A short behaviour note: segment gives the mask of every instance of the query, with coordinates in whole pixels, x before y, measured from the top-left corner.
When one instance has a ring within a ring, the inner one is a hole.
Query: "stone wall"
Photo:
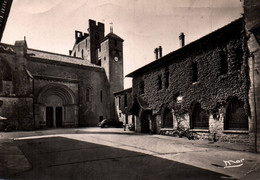
[[[131,88],[121,91],[114,94],[115,96],[115,105],[117,114],[116,119],[117,119],[125,124],[125,122],[127,125],[134,124],[132,125],[136,126],[136,116],[131,114],[130,111],[129,111],[132,106],[133,102],[132,92],[132,88]],[[127,124],[126,122],[126,118],[128,119],[128,123]]]
[[[244,109],[247,115],[250,116],[250,110],[248,98],[249,84],[249,78],[247,56],[248,51],[246,47],[245,32],[243,26],[243,20],[240,19],[223,28],[188,45],[172,53],[171,53],[144,67],[133,75],[133,97],[138,96],[148,103],[150,109],[152,109],[159,127],[162,120],[163,106],[174,110],[173,116],[175,120],[179,117],[184,117],[183,121],[187,129],[189,129],[192,103],[197,102],[201,103],[201,108],[207,112],[210,116],[209,121],[209,130],[197,129],[193,130],[199,137],[205,139],[234,142],[237,137],[236,143],[248,144],[248,131],[234,131],[224,132],[223,107],[226,107],[230,99],[235,97],[244,102]],[[227,73],[221,73],[221,61],[223,51],[224,52],[228,65]],[[193,63],[197,62],[198,78],[195,83],[193,80]],[[171,134],[170,130],[159,129],[159,133]],[[140,83],[144,81],[144,93],[141,93]],[[181,103],[177,102],[179,96],[183,97]],[[169,86],[165,83],[169,78]]]
[[[259,119],[260,115],[260,78],[259,74],[260,70],[260,47],[253,33],[249,33],[248,46],[251,53],[249,58],[250,76],[251,83],[249,95],[251,111],[251,122],[249,125],[250,140],[251,144],[250,146],[252,151],[256,151],[259,152],[260,150],[260,123]]]
[[[0,68],[1,73],[0,82],[2,87],[0,91],[0,99],[3,103],[0,109],[0,115],[7,118],[7,121],[17,126],[18,129],[23,130],[30,130],[34,129],[33,106],[33,93],[32,78],[26,68],[27,61],[24,55],[24,48],[26,45],[22,42],[16,42],[16,46],[9,45],[5,44],[0,44],[1,47],[0,52],[0,59],[1,63],[5,66]]]
[[[260,152],[260,95],[260,45],[259,47],[260,39],[260,18],[259,13],[260,9],[260,5],[258,0],[243,0],[244,6],[245,23],[247,34],[248,39],[247,44],[249,51],[249,66],[250,82],[249,101],[251,110],[251,114],[249,128],[249,141],[251,151]]]
[[[149,105],[153,109],[159,111],[165,103],[170,108],[175,108],[176,104],[176,96],[181,93],[184,98],[179,111],[188,112],[192,103],[196,101],[200,102],[203,109],[210,111],[214,111],[217,105],[225,103],[229,97],[235,96],[245,102],[247,112],[249,111],[248,104],[248,98],[247,94],[248,90],[248,75],[246,71],[248,61],[236,58],[236,51],[242,46],[243,38],[239,37],[233,39],[228,42],[217,44],[217,41],[215,47],[211,49],[195,49],[186,54],[179,54],[180,58],[171,57],[173,58],[166,64],[156,68],[149,68],[143,75],[133,79],[133,95],[140,95]],[[220,74],[220,52],[223,48],[227,48],[228,52],[229,72],[223,75]],[[162,90],[158,90],[158,76],[164,77],[165,71],[169,72],[170,85],[167,89],[163,86]],[[195,83],[192,82],[192,62],[198,62],[198,81]],[[145,86],[144,91],[144,95],[140,93],[140,81],[144,81]]]
[[[98,67],[79,66],[55,61],[50,61],[42,59],[30,58],[28,64],[28,68],[32,75],[41,80],[35,81],[35,86],[34,92],[37,97],[37,94],[45,85],[53,83],[59,83],[67,86],[73,91],[76,96],[77,100],[77,104],[79,108],[79,126],[96,126],[99,121],[100,116],[103,116],[103,118],[109,118],[110,114],[109,107],[110,96],[107,90],[109,87],[104,70]],[[87,90],[89,90],[89,97],[87,102]],[[102,91],[102,103],[100,96],[100,91]]]
[[[33,130],[34,128],[33,106],[33,98],[26,98],[8,97],[0,97],[0,101],[3,101],[3,103],[0,109],[0,114],[5,117],[7,118],[8,123],[13,124],[20,130]]]
[[[189,114],[186,114],[179,117],[174,115],[174,125],[177,118],[183,128],[184,127],[194,134],[194,139],[203,139],[208,140],[214,142],[218,141],[225,142],[229,142],[244,145],[249,145],[249,135],[248,131],[242,131],[236,130],[238,131],[232,130],[224,130],[224,117],[223,108],[219,108],[220,113],[219,117],[214,118],[212,114],[209,118],[209,129],[189,129],[190,120],[190,118]],[[173,126],[175,127],[172,129],[160,129],[160,134],[174,136],[178,136],[176,132],[177,126]],[[161,119],[159,115],[157,119]]]

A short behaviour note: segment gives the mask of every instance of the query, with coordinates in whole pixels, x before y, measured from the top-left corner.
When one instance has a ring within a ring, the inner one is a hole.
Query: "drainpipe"
[[[255,86],[255,58],[253,53],[251,54],[252,60],[252,66],[253,72],[252,72],[253,88],[253,97],[254,105],[255,121],[255,148],[256,154],[258,150],[257,147],[257,114],[256,101]]]

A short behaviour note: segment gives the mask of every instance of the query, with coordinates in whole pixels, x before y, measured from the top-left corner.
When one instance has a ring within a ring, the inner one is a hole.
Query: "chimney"
[[[159,51],[159,58],[163,57],[162,56],[162,47],[160,45],[158,49]]]
[[[110,26],[110,33],[113,33],[113,23],[111,21]]]
[[[155,60],[159,59],[158,58],[158,48],[155,48],[154,52],[155,56]]]
[[[180,48],[181,46],[182,48],[185,44],[185,36],[183,32],[179,35]]]

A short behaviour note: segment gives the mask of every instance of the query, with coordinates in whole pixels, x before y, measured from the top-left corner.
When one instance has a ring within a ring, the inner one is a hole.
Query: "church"
[[[60,54],[33,49],[27,46],[26,40],[16,41],[14,45],[0,43],[0,103],[1,101],[0,115],[7,118],[9,121],[17,126],[19,130],[31,130],[44,128],[67,127],[75,127],[96,126],[99,121],[106,118],[116,118],[114,98],[114,93],[123,90],[123,39],[116,35],[111,28],[110,33],[105,36],[105,29],[104,24],[93,20],[89,20],[88,33],[75,31],[75,42],[68,55]]]

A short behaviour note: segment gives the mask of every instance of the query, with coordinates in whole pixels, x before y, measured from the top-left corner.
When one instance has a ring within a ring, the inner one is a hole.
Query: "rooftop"
[[[129,89],[125,89],[114,93],[114,95],[123,94],[121,93],[130,92],[132,91],[132,88],[127,88]]]
[[[81,65],[86,66],[101,68],[101,67],[91,63],[88,61],[81,58],[79,58],[71,56],[49,52],[33,49],[29,49],[31,48],[27,49],[27,54],[31,56],[31,58],[36,58],[45,59],[53,61],[56,61],[68,63]]]
[[[118,39],[116,40],[125,41],[123,39],[112,32],[111,32],[105,36],[101,41],[102,42],[106,40],[107,39]]]
[[[173,60],[176,59],[181,55],[185,53],[191,49],[197,48],[203,46],[203,45],[206,46],[209,44],[204,44],[202,43],[206,43],[209,41],[214,41],[214,39],[218,39],[220,34],[224,34],[228,32],[232,32],[231,33],[235,30],[236,32],[239,26],[240,28],[243,21],[243,19],[242,17],[236,20],[235,20],[229,24],[213,32],[202,37],[197,40],[190,43],[174,51],[173,51],[166,55],[132,72],[125,76],[128,77],[133,77],[137,75],[146,71],[151,68],[160,66],[161,65],[165,64],[165,63]]]

